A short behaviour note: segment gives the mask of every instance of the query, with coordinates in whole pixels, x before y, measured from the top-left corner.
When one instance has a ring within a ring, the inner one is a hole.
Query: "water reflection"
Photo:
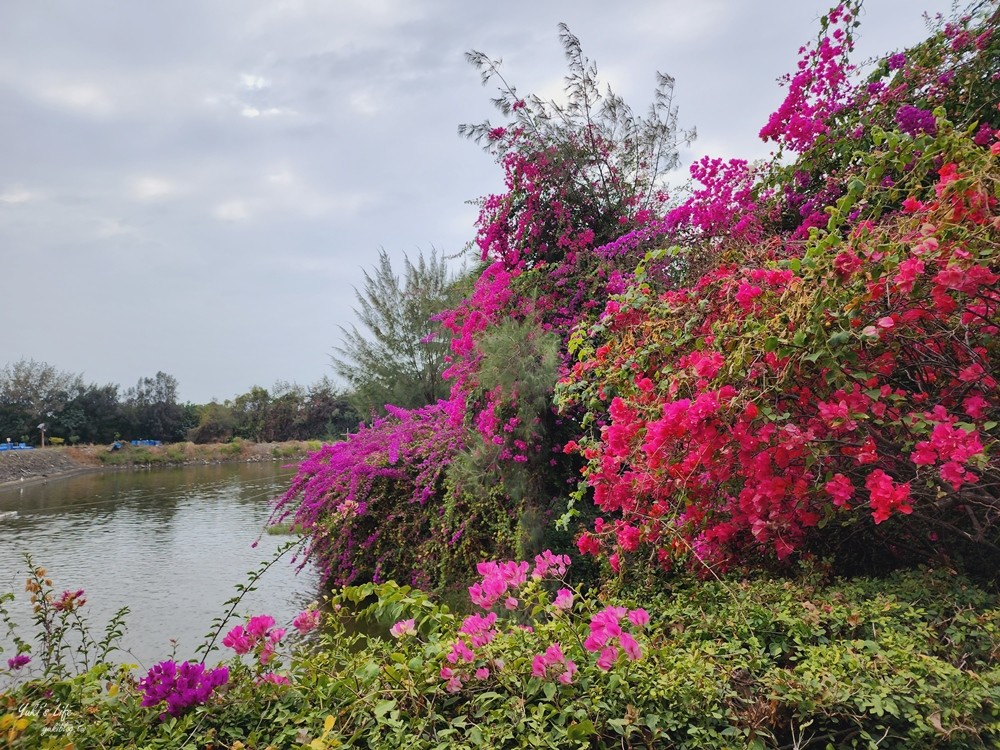
[[[146,667],[170,654],[175,645],[178,659],[192,657],[237,584],[246,582],[246,574],[271,557],[287,538],[261,534],[269,514],[269,501],[287,487],[294,470],[276,463],[215,465],[131,472],[92,473],[39,485],[0,490],[0,512],[17,511],[16,517],[4,516],[0,522],[0,591],[14,591],[19,598],[11,610],[20,626],[29,623],[31,614],[23,593],[25,574],[24,551],[48,570],[57,590],[85,588],[88,602],[84,610],[100,641],[104,625],[121,606],[131,607],[124,644],[133,657],[121,656]],[[317,596],[317,576],[309,568],[296,575],[296,566],[282,560],[272,567],[240,607],[240,613],[268,613],[283,623]],[[0,635],[6,658],[12,645],[5,633]]]

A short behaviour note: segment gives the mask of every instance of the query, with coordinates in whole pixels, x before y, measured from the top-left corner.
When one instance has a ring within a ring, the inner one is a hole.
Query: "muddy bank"
[[[17,451],[5,451],[0,454],[0,485],[30,481],[43,481],[50,478],[88,470],[93,468],[74,459],[63,449],[52,448]]]
[[[100,470],[119,470],[199,464],[274,461],[297,463],[309,453],[321,447],[318,442],[291,441],[284,443],[257,443],[241,442],[199,445],[185,443],[137,448],[125,444],[119,451],[111,451],[108,446],[51,447],[20,451],[0,452],[0,486],[30,482],[42,482],[80,472]]]

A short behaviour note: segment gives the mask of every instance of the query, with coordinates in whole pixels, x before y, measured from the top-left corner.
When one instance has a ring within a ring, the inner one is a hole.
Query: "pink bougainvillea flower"
[[[600,654],[595,664],[602,670],[607,671],[611,669],[618,657],[618,649],[614,646],[607,646],[601,650]]]
[[[249,652],[253,647],[256,639],[251,637],[245,630],[243,626],[239,625],[231,629],[223,639],[223,645],[232,649],[238,654],[244,654]]]
[[[391,636],[395,638],[401,638],[405,635],[416,635],[415,620],[413,619],[405,619],[395,623],[389,630]]]
[[[564,610],[572,608],[574,597],[573,591],[567,588],[563,588],[558,591],[552,605],[557,609]]]
[[[286,685],[290,684],[290,680],[287,676],[272,672],[267,672],[261,676],[258,682],[279,685]]]
[[[650,617],[646,609],[641,609],[629,610],[627,617],[634,627],[644,627],[650,623]]]
[[[300,634],[304,635],[312,631],[320,624],[321,616],[321,612],[317,609],[308,609],[300,612],[293,620],[293,626]]]
[[[274,618],[268,615],[257,615],[249,619],[246,626],[246,630],[247,634],[254,638],[261,638],[265,637],[269,629],[273,627],[275,623]]]

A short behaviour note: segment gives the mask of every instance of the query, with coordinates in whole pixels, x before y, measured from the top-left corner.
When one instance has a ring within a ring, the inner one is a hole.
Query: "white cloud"
[[[363,43],[385,35],[386,31],[421,17],[426,10],[410,0],[340,0],[333,2],[326,0],[271,0],[249,15],[246,27],[251,34],[270,33],[276,26],[293,27],[299,35],[314,37],[318,41],[321,37],[334,45]]]
[[[269,117],[281,115],[289,115],[294,114],[294,111],[282,108],[272,107],[261,109],[248,105],[243,105],[240,113],[244,118],[253,119],[260,117]]]
[[[164,179],[155,177],[142,177],[133,179],[130,186],[132,195],[137,199],[143,201],[154,201],[166,198],[177,192],[174,184]]]
[[[271,84],[270,81],[263,77],[250,74],[242,74],[241,79],[243,88],[252,91],[256,91],[269,88]]]
[[[369,88],[364,90],[358,90],[352,93],[349,99],[349,104],[352,110],[361,115],[368,117],[372,117],[378,114],[381,109],[373,93]]]
[[[217,205],[213,210],[213,214],[216,218],[224,221],[235,222],[243,221],[249,219],[251,215],[248,205],[245,201],[236,199],[224,202]]]
[[[281,187],[287,187],[293,184],[296,180],[295,176],[286,164],[285,165],[267,175],[265,179],[269,183]]]
[[[39,199],[42,195],[37,192],[28,190],[19,186],[14,186],[0,193],[0,203],[4,204],[13,205],[24,204]]]
[[[39,93],[42,98],[55,105],[89,115],[104,116],[111,114],[114,109],[113,100],[102,90],[93,84],[55,84],[42,87]]]
[[[629,15],[623,33],[655,40],[658,45],[705,45],[727,28],[726,20],[735,16],[746,8],[740,3],[735,3],[730,0],[701,0],[696,3],[647,3],[635,9]]]

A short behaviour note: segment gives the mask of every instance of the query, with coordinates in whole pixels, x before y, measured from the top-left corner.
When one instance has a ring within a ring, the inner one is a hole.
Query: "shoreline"
[[[9,489],[17,487],[25,487],[48,483],[50,481],[65,479],[88,473],[104,471],[106,467],[93,467],[81,466],[74,469],[68,469],[49,474],[42,474],[24,477],[0,482],[0,492]]]
[[[122,450],[113,453],[107,446],[84,446],[35,448],[31,451],[0,452],[0,491],[45,483],[92,472],[119,471],[229,463],[247,463],[284,460],[298,462],[319,447],[319,441],[292,441],[280,443],[254,443],[241,441],[236,443],[210,444],[177,443],[146,447],[123,446]]]

